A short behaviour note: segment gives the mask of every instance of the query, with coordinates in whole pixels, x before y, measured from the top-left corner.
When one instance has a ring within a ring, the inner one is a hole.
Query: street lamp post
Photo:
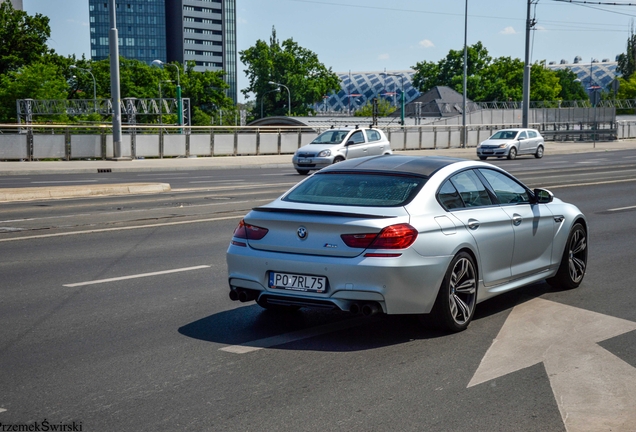
[[[181,92],[179,73],[179,67],[174,64],[166,63],[160,60],[153,60],[152,63],[153,66],[172,66],[176,68],[177,74],[176,99],[177,98],[178,122],[178,126],[183,126],[183,112]]]
[[[389,76],[400,77],[401,81],[401,124],[404,125],[405,123],[405,102],[404,81],[404,75],[402,74],[385,73],[381,73],[381,75],[385,76]]]
[[[70,65],[69,68],[72,69],[77,69],[88,73],[92,77],[93,83],[93,92],[94,110],[96,113],[97,109],[96,86],[96,82],[95,78],[90,69],[88,69],[80,68],[75,65]]]
[[[283,87],[287,90],[288,94],[288,116],[291,116],[291,98],[290,91],[288,87],[282,84],[271,81],[269,81],[268,84]]]
[[[272,92],[280,92],[280,88],[276,88],[276,89],[265,92],[261,97],[260,118],[262,119],[264,114],[263,113],[263,104],[264,96],[269,93]]]

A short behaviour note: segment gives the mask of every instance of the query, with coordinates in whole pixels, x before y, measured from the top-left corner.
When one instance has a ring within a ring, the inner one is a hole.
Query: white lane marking
[[[169,226],[181,225],[197,223],[219,221],[233,219],[239,219],[243,217],[243,215],[231,216],[214,218],[210,218],[187,221],[169,222],[153,224],[133,226],[112,228],[108,228],[89,230],[60,233],[37,235],[35,236],[0,239],[0,242],[18,241],[23,240],[47,238],[84,234],[89,234],[107,232],[128,230],[150,228]]]
[[[636,322],[626,320],[542,299],[535,298],[514,308],[483,358],[468,387],[474,386],[538,364],[543,364],[567,432],[611,430],[619,431],[636,431],[636,368],[599,346],[599,342],[636,330]]]
[[[146,277],[168,274],[188,271],[197,270],[211,267],[208,265],[201,265],[197,266],[154,272],[112,278],[97,280],[82,282],[69,284],[65,284],[62,286],[69,287],[76,287],[97,284],[109,282],[125,280]]]
[[[371,318],[365,317],[356,318],[297,331],[244,343],[243,344],[224,347],[218,350],[238,354],[243,354],[292,342],[317,336],[324,334],[355,327],[367,323],[375,321]]]
[[[636,206],[627,206],[629,207],[615,208],[606,210],[609,211],[618,211],[623,210],[632,209],[636,208]]]
[[[89,180],[78,180],[60,181],[62,180],[56,181],[32,181],[29,183],[34,184],[43,184],[64,183],[93,183],[99,181],[95,179],[91,179]]]
[[[8,410],[1,408],[0,409],[0,413],[5,412]]]

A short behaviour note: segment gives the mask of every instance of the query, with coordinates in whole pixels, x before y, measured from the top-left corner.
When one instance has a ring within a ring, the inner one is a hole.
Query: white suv
[[[349,159],[367,156],[388,154],[392,153],[390,143],[382,130],[371,128],[332,128],[319,135],[310,143],[297,150],[292,159],[295,168],[299,174],[306,175],[312,170],[318,170],[334,163]]]

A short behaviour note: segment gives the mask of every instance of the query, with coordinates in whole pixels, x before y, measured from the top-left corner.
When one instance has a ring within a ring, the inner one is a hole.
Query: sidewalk
[[[100,160],[89,161],[83,160],[35,162],[0,162],[0,177],[30,175],[114,172],[186,171],[217,169],[282,168],[290,169],[292,155],[286,155],[203,157],[159,159],[139,159],[124,161]],[[0,202],[48,198],[63,197],[98,195],[108,195],[126,193],[148,193],[152,191],[159,192],[169,190],[169,185],[161,184],[127,185],[120,184],[117,186],[128,186],[128,190],[107,185],[46,187],[49,193],[42,193],[42,188],[19,188],[23,190],[0,189]],[[625,140],[605,142],[546,142],[545,155],[593,152],[602,152],[616,150],[636,149],[636,140]],[[394,151],[395,154],[404,154],[428,156],[447,156],[476,160],[475,147],[464,149],[457,148],[449,149],[437,149]]]

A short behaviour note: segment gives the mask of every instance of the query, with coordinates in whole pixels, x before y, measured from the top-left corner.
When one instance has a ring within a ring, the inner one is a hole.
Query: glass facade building
[[[149,64],[156,59],[167,62],[177,62],[184,64],[189,61],[194,61],[196,71],[215,70],[224,70],[225,79],[230,87],[226,95],[237,102],[237,89],[236,12],[236,0],[121,0],[116,2],[117,8],[117,23],[120,56],[140,60]],[[109,57],[109,40],[110,20],[108,0],[89,0],[89,9],[91,44],[91,56],[93,60],[103,60]]]

